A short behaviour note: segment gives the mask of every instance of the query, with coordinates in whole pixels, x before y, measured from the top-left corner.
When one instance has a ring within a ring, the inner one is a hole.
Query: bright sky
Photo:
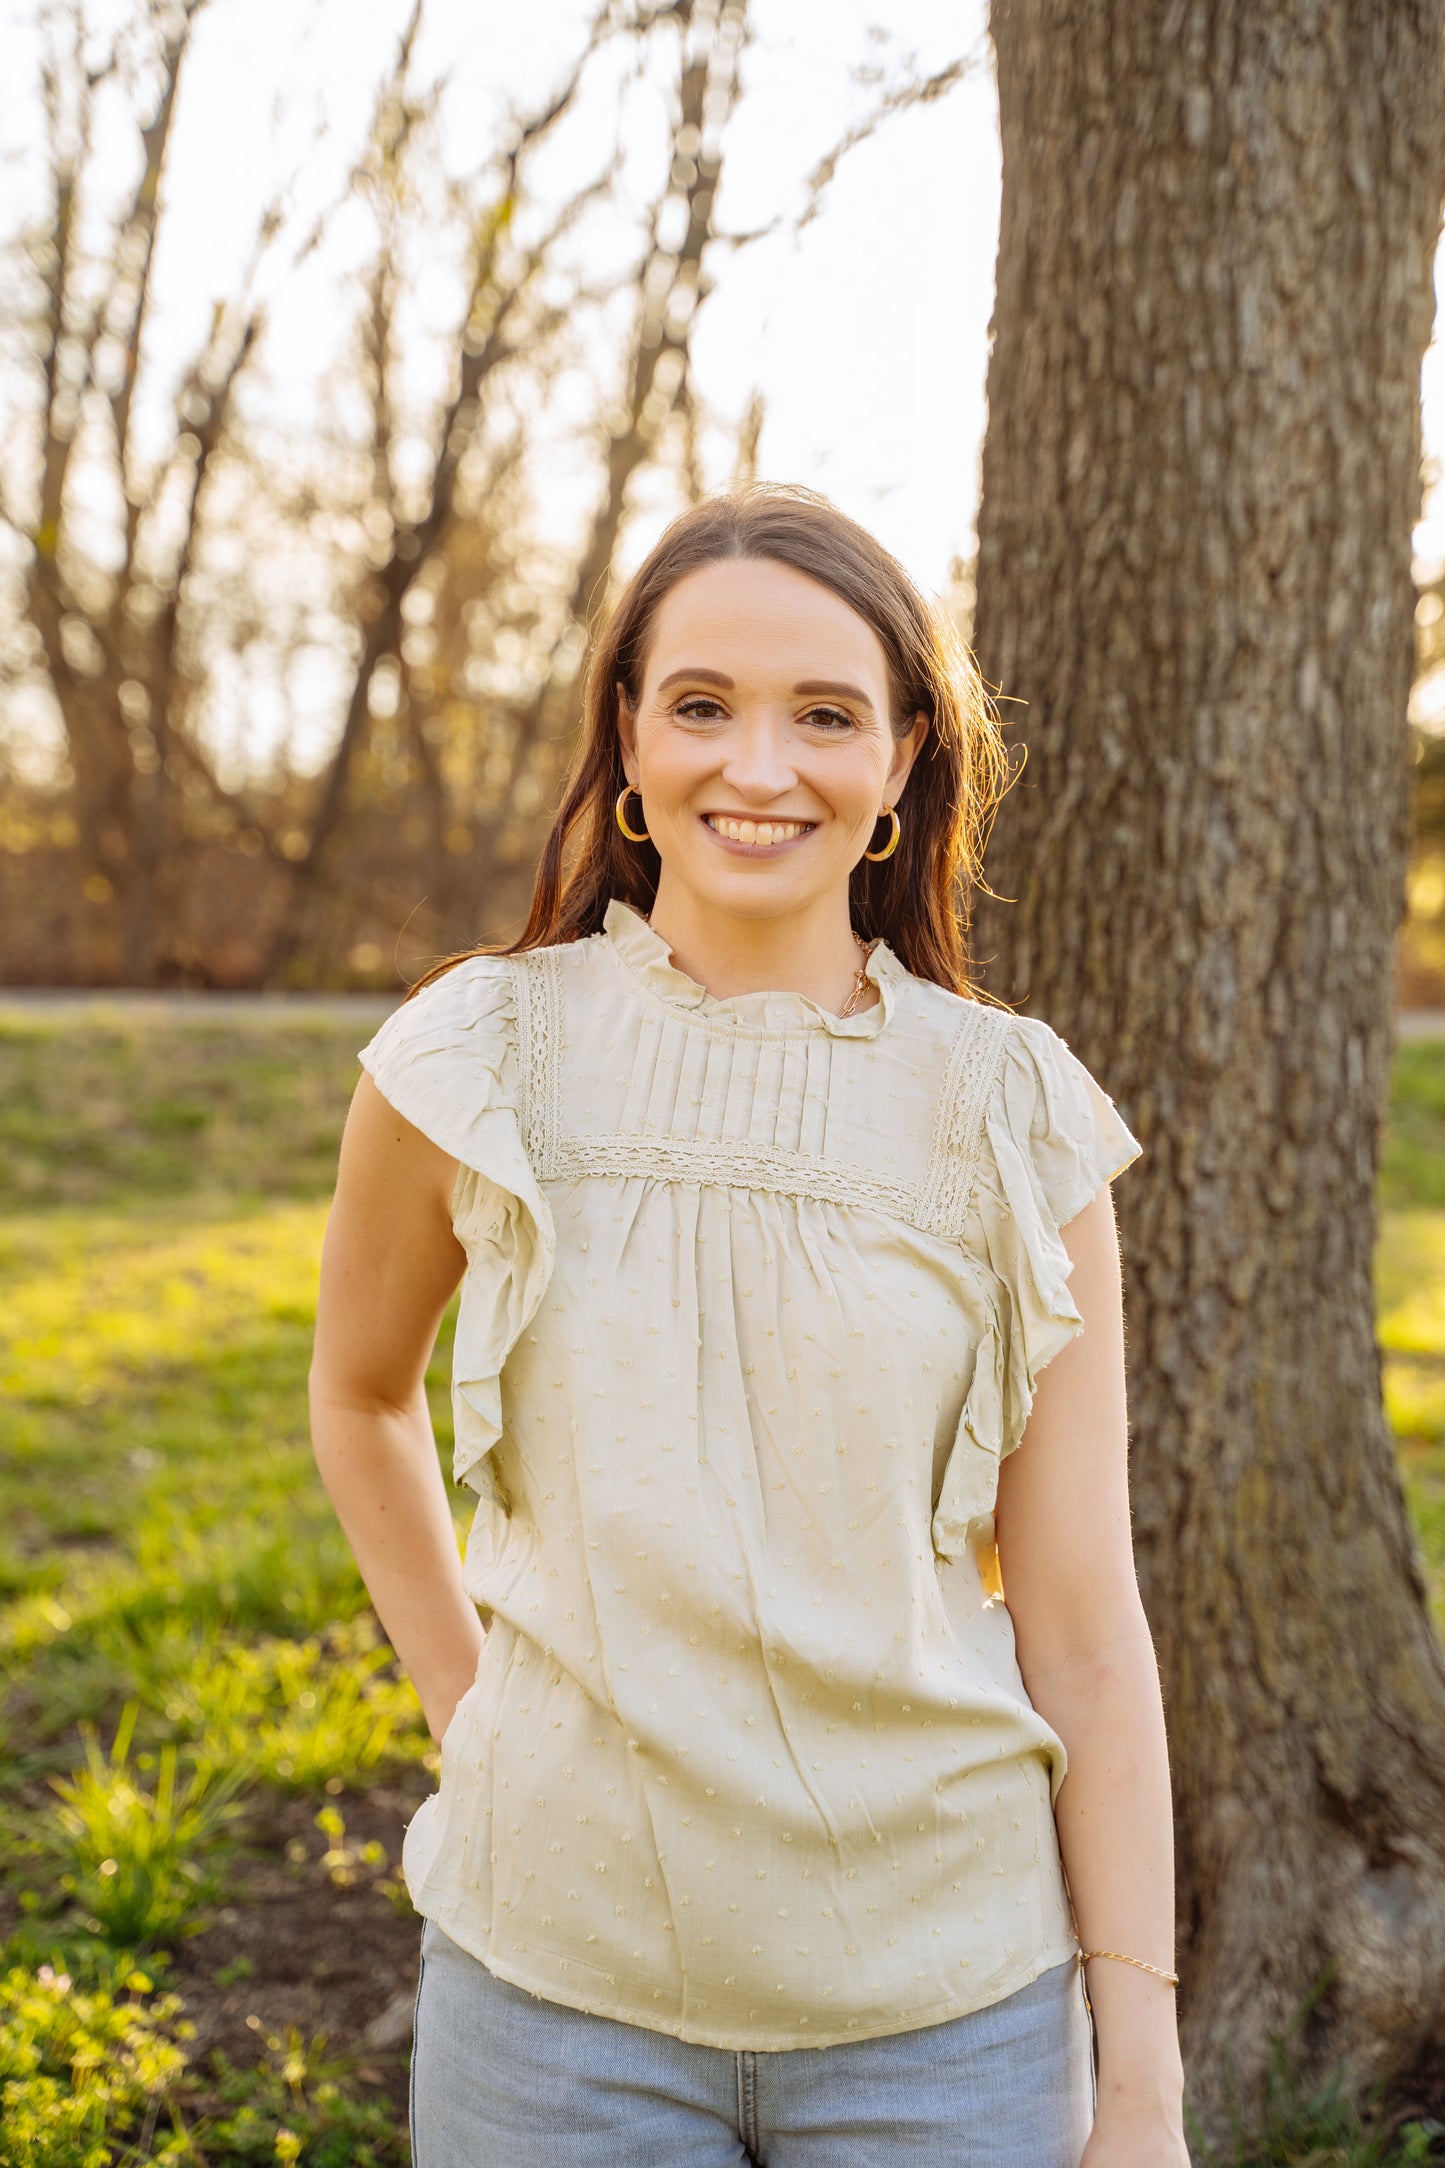
[[[721,420],[735,422],[756,386],[767,398],[760,471],[815,485],[875,530],[928,587],[943,584],[951,560],[972,548],[998,216],[999,150],[982,0],[802,0],[753,0],[754,41],[744,61],[744,95],[731,126],[719,216],[726,229],[749,229],[800,203],[804,175],[877,96],[853,78],[861,64],[928,72],[962,56],[975,60],[973,73],[936,106],[909,110],[848,156],[819,217],[796,243],[784,236],[709,257],[717,285],[695,332],[696,380]],[[294,175],[297,218],[334,197],[365,132],[375,87],[410,11],[410,0],[215,0],[198,25],[173,148],[164,252],[157,262],[153,347],[159,415],[166,369],[179,369],[200,339],[213,299],[231,290],[269,188]],[[504,105],[546,92],[579,42],[592,0],[428,0],[418,72],[423,81],[449,68],[446,140],[454,168],[480,164]],[[273,300],[265,395],[269,418],[305,432],[328,360],[350,331],[338,276],[364,259],[364,235],[342,218],[322,255]],[[549,172],[559,193],[603,160],[617,124],[616,85],[599,70],[595,95],[558,144]],[[639,86],[623,106],[627,188],[640,201],[655,172],[662,119],[655,87]],[[32,81],[34,0],[15,0],[0,27],[0,81]],[[1425,369],[1427,446],[1438,446],[1445,421],[1445,367],[1437,345]],[[563,530],[582,511],[573,462],[557,461],[549,510]],[[452,291],[439,264],[419,288],[421,312],[444,322]],[[588,236],[599,264],[621,245],[622,225],[600,222]],[[5,150],[24,149],[26,118],[13,102],[2,124]],[[1445,508],[1417,538],[1423,552],[1445,558]],[[663,514],[638,519],[626,555],[642,553]],[[128,16],[126,0],[90,0],[98,24]]]

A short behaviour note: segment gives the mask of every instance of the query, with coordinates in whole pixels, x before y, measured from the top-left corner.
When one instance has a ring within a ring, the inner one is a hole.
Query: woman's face
[[[873,839],[880,810],[895,804],[928,725],[921,714],[902,740],[890,728],[886,658],[875,630],[827,587],[775,561],[727,560],[691,572],[667,593],[656,614],[636,713],[619,686],[620,734],[626,775],[642,794],[623,808],[629,826],[647,828],[662,860],[662,886],[675,881],[701,904],[738,916],[768,917],[797,911],[840,889]]]

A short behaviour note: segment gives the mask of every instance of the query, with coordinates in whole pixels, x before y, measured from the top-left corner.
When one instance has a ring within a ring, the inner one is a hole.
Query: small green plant
[[[315,1792],[357,1780],[389,1758],[407,1755],[424,1738],[412,1688],[391,1674],[392,1651],[377,1639],[369,1617],[301,1641],[272,1637],[250,1645],[228,1642],[210,1659],[196,1664],[168,1695],[164,1714],[197,1741],[197,1756],[223,1766],[245,1763],[252,1778],[293,1793]]]
[[[417,1918],[403,1879],[388,1872],[387,1850],[378,1841],[350,1842],[343,1817],[334,1806],[326,1806],[314,1818],[328,1845],[318,1862],[334,1887],[346,1888],[367,1877],[376,1893],[386,1898],[400,1917]],[[291,1838],[284,1851],[294,1879],[305,1879],[312,1866],[312,1849],[305,1838]]]
[[[385,1874],[387,1859],[384,1847],[374,1840],[357,1845],[348,1845],[344,1820],[336,1808],[328,1806],[315,1815],[316,1824],[328,1841],[328,1847],[320,1863],[335,1887],[349,1887],[369,1871],[373,1876]]]
[[[141,1949],[180,1929],[217,1887],[206,1858],[220,1846],[224,1827],[240,1809],[235,1797],[248,1774],[242,1766],[223,1773],[203,1763],[183,1781],[178,1777],[178,1748],[169,1743],[158,1751],[154,1790],[148,1789],[129,1755],[139,1705],[133,1702],[124,1708],[109,1754],[102,1753],[92,1726],[83,1727],[87,1765],[67,1778],[49,1778],[61,1801],[53,1824],[39,1833],[40,1846],[60,1863],[59,1887],[72,1897],[90,1925],[114,1944]]]
[[[143,2001],[154,1986],[149,1976],[121,1965],[109,1979],[85,1988],[48,1963],[35,1968],[13,1964],[0,1975],[0,2168],[106,2168],[119,2157],[118,2142],[133,2139],[137,2159],[173,2162],[189,2157],[184,2138],[178,2128],[157,2139],[156,2130],[167,2093],[178,2084],[187,2063],[182,2041],[194,2030],[179,2017],[182,2005],[174,1994]]]
[[[236,2168],[355,2168],[397,2168],[409,2158],[407,2146],[383,2103],[363,2103],[347,2096],[339,2084],[345,2065],[323,2060],[324,2036],[305,2044],[294,2028],[284,2038],[267,2038],[268,2060],[250,2069],[236,2069],[219,2050],[212,2057],[216,2086],[229,2112],[203,2120],[192,2129],[196,2161]]]

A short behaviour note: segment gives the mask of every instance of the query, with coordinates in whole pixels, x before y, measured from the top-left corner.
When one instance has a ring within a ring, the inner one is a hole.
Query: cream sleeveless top
[[[451,1208],[466,1259],[454,1349],[455,1477],[478,1493],[463,1575],[487,1628],[476,1676],[441,1741],[439,1786],[407,1827],[402,1867],[415,1907],[502,1978],[554,2001],[721,2048],[790,2049],[925,2027],[1002,1999],[1077,1951],[1052,1810],[1067,1767],[1064,1743],[1029,1703],[996,1576],[992,1516],[1000,1458],[1020,1443],[1040,1367],[1082,1327],[1059,1229],[1142,1150],[1107,1095],[1047,1023],[961,998],[911,974],[882,942],[866,965],[881,999],[845,1019],[790,991],[717,998],[677,967],[645,917],[614,898],[600,934],[512,958],[469,958],[396,1009],[359,1057],[389,1103],[460,1163]]]

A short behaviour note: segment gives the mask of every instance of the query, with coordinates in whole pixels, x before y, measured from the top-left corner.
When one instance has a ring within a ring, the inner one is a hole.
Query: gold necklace
[[[869,983],[866,968],[872,949],[865,945],[855,932],[853,937],[864,962],[857,973],[854,986],[842,1008],[838,1013],[841,1018],[846,1017],[853,1012],[857,1003]]]

